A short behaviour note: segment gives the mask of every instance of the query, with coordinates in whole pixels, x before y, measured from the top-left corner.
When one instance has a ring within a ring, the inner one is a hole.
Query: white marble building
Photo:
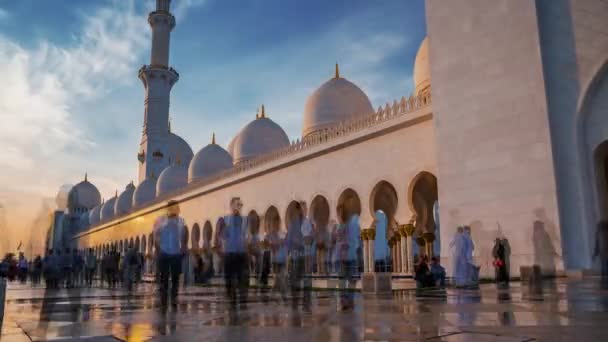
[[[147,254],[152,254],[151,223],[163,210],[168,199],[178,200],[189,227],[192,253],[210,249],[217,219],[227,213],[230,197],[241,196],[245,212],[255,218],[252,231],[286,229],[295,201],[305,201],[316,224],[323,231],[331,219],[341,222],[352,213],[360,214],[364,241],[374,238],[374,219],[380,210],[386,215],[394,274],[411,274],[413,254],[437,253],[450,271],[450,241],[458,225],[470,225],[475,245],[475,257],[484,277],[493,277],[491,249],[496,236],[504,236],[511,242],[510,274],[519,276],[520,266],[540,265],[545,275],[594,268],[591,256],[595,226],[599,219],[608,216],[608,30],[608,4],[600,0],[494,0],[426,1],[427,37],[421,43],[413,69],[415,92],[374,109],[364,91],[338,71],[311,94],[303,108],[302,138],[291,143],[282,128],[272,120],[272,109],[263,109],[243,128],[225,150],[213,140],[194,155],[186,142],[170,130],[168,119],[171,88],[180,76],[169,64],[169,40],[175,21],[169,10],[170,0],[157,0],[157,10],[148,16],[153,34],[151,61],[138,72],[145,89],[144,129],[138,155],[139,171],[138,185],[128,184],[123,192],[100,204],[99,193],[87,180],[75,186],[67,210],[56,215],[79,218],[69,238],[81,248],[92,247],[100,253],[109,248],[123,248],[130,240]],[[369,241],[364,243],[365,254],[369,254]],[[431,247],[441,241],[440,249]],[[370,271],[366,257],[365,270]]]

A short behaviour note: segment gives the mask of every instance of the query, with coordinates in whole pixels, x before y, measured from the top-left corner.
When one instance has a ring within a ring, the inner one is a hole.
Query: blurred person
[[[261,243],[261,254],[262,258],[260,274],[260,284],[265,287],[268,286],[268,278],[270,274],[271,270],[271,256],[270,237],[268,233],[265,233]]]
[[[42,259],[40,255],[37,255],[34,260],[32,264],[32,286],[39,286],[42,273],[43,264]]]
[[[72,288],[73,264],[74,260],[70,248],[65,248],[64,253],[61,257],[62,275],[61,273],[62,281],[62,286],[65,286],[65,288]]]
[[[287,261],[287,251],[285,239],[282,233],[278,231],[274,231],[269,234],[269,242],[271,250],[272,270],[274,278],[273,290],[279,292],[284,299],[286,295],[286,274],[287,274],[285,265]]]
[[[97,266],[97,258],[92,248],[89,248],[88,253],[86,256],[85,263],[85,282],[88,287],[92,287],[93,283],[93,281]]]
[[[180,215],[180,210],[178,202],[172,200],[167,203],[167,213],[157,219],[154,225],[154,240],[158,254],[158,266],[160,285],[161,307],[166,308],[170,296],[172,306],[176,309],[177,305],[179,279],[181,272],[182,259],[187,250],[187,243],[186,224],[184,220]],[[171,288],[169,293],[169,284]]]
[[[29,266],[28,262],[23,252],[19,252],[19,257],[17,263],[18,271],[18,275],[19,281],[23,284],[27,283],[27,278],[28,274]]]
[[[123,284],[127,289],[128,293],[131,293],[133,289],[133,285],[136,281],[137,272],[140,267],[141,260],[139,256],[132,243],[129,243],[128,249],[122,261],[122,266]]]
[[[359,216],[356,214],[352,214],[347,223],[340,226],[337,231],[336,241],[337,249],[339,255],[340,267],[340,288],[342,289],[339,302],[341,311],[354,309],[354,290],[356,282],[353,278],[354,274],[358,268],[357,261],[357,256],[361,247],[360,238],[360,231]]]
[[[247,217],[241,216],[242,202],[239,197],[233,197],[230,202],[231,214],[224,217],[224,221],[225,225],[222,234],[224,253],[224,270],[226,291],[232,309],[236,308],[237,300],[237,291],[242,308],[246,308],[247,297],[248,277],[248,264],[247,243],[249,240]]]
[[[599,261],[601,265],[601,271],[602,283],[604,287],[608,286],[608,220],[602,220],[598,223],[595,238],[595,243],[593,255],[594,260],[599,257]]]
[[[432,257],[431,260],[430,272],[432,276],[434,284],[434,286],[442,288],[443,287],[445,287],[445,283],[446,273],[444,268],[440,264],[439,258],[437,257]]]
[[[80,286],[82,283],[82,279],[84,271],[84,259],[81,254],[80,250],[75,249],[73,255],[73,285],[76,286]]]

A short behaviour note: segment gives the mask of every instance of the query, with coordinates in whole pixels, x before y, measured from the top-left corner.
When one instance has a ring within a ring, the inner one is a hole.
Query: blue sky
[[[173,0],[173,8],[178,22],[172,36],[171,65],[180,72],[180,80],[173,89],[171,111],[173,130],[187,140],[195,152],[209,142],[212,132],[216,132],[219,143],[225,146],[239,129],[254,117],[257,108],[264,102],[269,116],[283,127],[292,139],[300,135],[302,110],[308,95],[333,75],[334,63],[339,62],[342,76],[357,84],[367,93],[375,108],[411,92],[411,74],[416,51],[425,34],[423,0]],[[0,71],[9,90],[0,94],[0,142],[6,151],[0,159],[0,166],[5,174],[0,181],[0,201],[9,201],[12,193],[27,193],[33,196],[53,196],[60,184],[78,182],[86,171],[106,198],[136,177],[136,159],[143,118],[143,88],[137,77],[137,69],[149,60],[150,34],[146,16],[154,4],[149,0],[0,0]]]

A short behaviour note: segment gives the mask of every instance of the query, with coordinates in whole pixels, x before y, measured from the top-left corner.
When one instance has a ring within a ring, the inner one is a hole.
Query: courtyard
[[[337,292],[325,290],[312,292],[312,310],[292,309],[291,298],[251,288],[246,308],[230,312],[221,287],[191,287],[180,290],[179,305],[164,312],[159,308],[155,288],[150,284],[142,284],[132,296],[123,291],[100,288],[47,291],[17,284],[9,284],[1,341],[79,340],[94,341],[354,341],[362,340],[377,341],[604,341],[608,339],[608,291],[602,290],[598,279],[571,280],[559,279],[534,286],[515,282],[507,289],[497,289],[494,284],[482,284],[479,289],[456,289],[420,291],[412,290],[394,291],[391,296],[384,297],[355,294],[355,310],[343,312],[337,310]]]

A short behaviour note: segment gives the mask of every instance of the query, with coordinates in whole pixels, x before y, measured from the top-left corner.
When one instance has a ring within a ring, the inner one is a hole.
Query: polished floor
[[[366,297],[355,293],[355,310],[341,311],[337,309],[337,293],[330,291],[312,292],[312,307],[306,311],[302,306],[292,309],[291,298],[251,290],[246,308],[230,311],[220,287],[193,287],[181,290],[178,306],[163,313],[158,306],[157,293],[151,285],[141,286],[133,296],[128,296],[123,290],[94,289],[47,291],[14,284],[9,285],[1,341],[77,340],[96,341],[321,341],[421,341],[608,341],[608,290],[601,290],[598,279],[587,279],[580,281],[559,280],[544,282],[541,287],[514,283],[507,289],[498,289],[492,284],[483,285],[477,290],[452,289],[418,292],[414,290],[395,292],[389,297]]]

